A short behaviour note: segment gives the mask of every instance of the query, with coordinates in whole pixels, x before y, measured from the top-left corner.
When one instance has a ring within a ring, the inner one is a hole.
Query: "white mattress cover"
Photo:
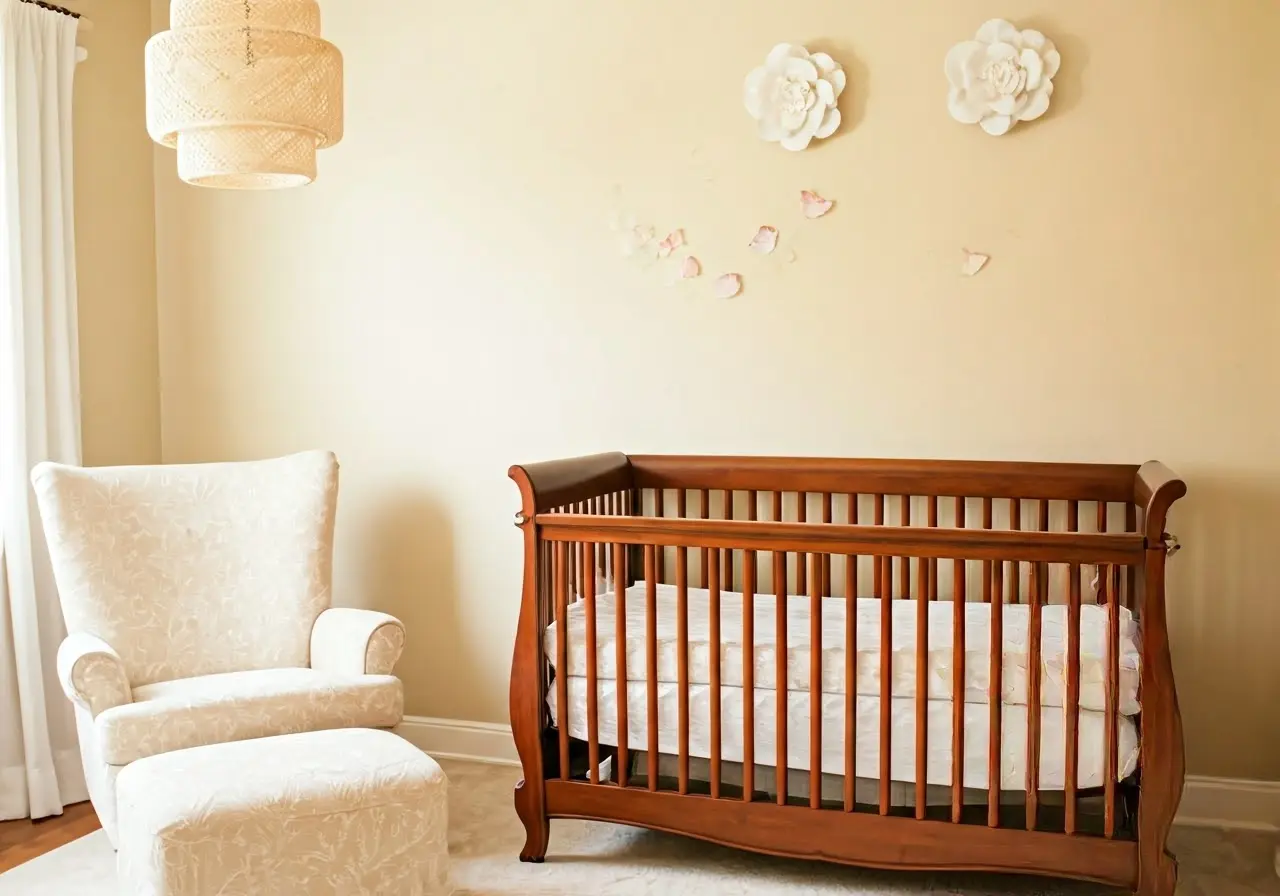
[[[1081,607],[1080,656],[1080,707],[1088,710],[1105,711],[1108,607],[1088,604]],[[1005,704],[1026,705],[1028,698],[1030,606],[1021,604],[1003,605],[1003,664],[1001,696]],[[1041,607],[1041,706],[1064,706],[1066,701],[1067,606],[1056,604]],[[965,607],[965,702],[987,704],[990,687],[991,604],[968,602]],[[953,604],[949,601],[928,602],[928,697],[950,701],[953,681]],[[880,695],[881,600],[861,597],[857,602],[855,691],[862,696]],[[916,691],[916,601],[891,600],[892,618],[892,696],[913,697]],[[845,599],[822,599],[822,692],[841,695],[845,689]],[[810,684],[810,597],[790,596],[787,600],[787,689],[808,692]],[[753,597],[754,685],[771,690],[776,686],[776,597],[762,594]],[[708,590],[688,588],[689,683],[709,685],[711,664],[710,597]],[[721,684],[743,685],[743,599],[740,593],[722,592],[720,610]],[[1119,712],[1130,716],[1139,713],[1140,654],[1137,623],[1128,609],[1120,608]],[[677,587],[663,583],[657,587],[657,670],[659,682],[678,682]],[[625,591],[626,667],[628,681],[646,680],[646,585],[639,581]],[[597,677],[616,679],[616,594],[607,590],[596,596]],[[586,676],[587,602],[579,600],[568,606],[568,674]],[[544,632],[544,650],[554,667],[559,627],[554,621]]]
[[[1027,774],[1027,706],[1002,706],[1000,790],[1025,790]],[[952,702],[932,699],[928,703],[926,775],[929,785],[952,784]],[[989,706],[975,703],[965,705],[964,744],[964,787],[984,789],[988,788]],[[1065,790],[1066,713],[1060,707],[1041,710],[1040,790]],[[915,700],[894,697],[891,702],[891,780],[901,782],[915,782]],[[1079,715],[1078,788],[1102,787],[1105,779],[1105,715],[1083,710]],[[880,741],[879,697],[858,696],[855,735],[857,778],[879,777]],[[824,694],[822,699],[822,772],[844,775],[844,695]],[[809,770],[810,694],[793,691],[788,692],[788,768]],[[742,762],[744,739],[742,687],[721,687],[721,759],[726,762]],[[776,764],[776,692],[767,688],[754,690],[755,764],[770,767]],[[690,687],[689,755],[707,759],[711,754],[711,689],[707,684]],[[658,684],[659,753],[679,753],[679,685]],[[628,685],[628,747],[634,750],[648,750],[647,685],[633,682]],[[614,746],[618,745],[617,684],[609,679],[598,682],[598,743]],[[586,707],[587,682],[578,676],[566,680],[568,699],[568,730],[572,738],[588,739]],[[1128,777],[1137,767],[1139,756],[1138,734],[1133,719],[1118,717],[1118,781]],[[552,719],[556,719],[557,687],[553,684],[547,697]]]

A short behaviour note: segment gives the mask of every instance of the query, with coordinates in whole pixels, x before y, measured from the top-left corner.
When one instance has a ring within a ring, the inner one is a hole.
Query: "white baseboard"
[[[1186,781],[1177,819],[1178,824],[1276,832],[1280,830],[1280,782],[1235,779],[1188,775]]]
[[[1176,820],[1178,824],[1264,831],[1280,831],[1280,782],[1244,780],[1189,775],[1186,780],[1183,799]],[[397,733],[424,751],[436,757],[511,766],[520,765],[509,725],[409,716],[397,727]]]
[[[397,734],[433,757],[465,760],[493,764],[519,766],[519,760],[509,725],[412,716],[406,716],[396,730]]]

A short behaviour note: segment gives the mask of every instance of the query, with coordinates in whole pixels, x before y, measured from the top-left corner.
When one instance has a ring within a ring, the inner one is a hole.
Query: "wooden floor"
[[[0,822],[0,873],[6,871],[99,829],[100,824],[91,804],[86,802],[66,807],[62,815],[34,822],[27,820]]]

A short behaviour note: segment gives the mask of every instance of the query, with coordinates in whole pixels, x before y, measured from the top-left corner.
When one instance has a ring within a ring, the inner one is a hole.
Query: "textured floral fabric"
[[[134,702],[111,709],[96,718],[95,729],[104,761],[121,766],[152,755],[198,746],[284,734],[350,727],[372,728],[393,727],[403,716],[403,692],[400,680],[388,675],[340,675],[299,668],[229,673],[153,684],[134,689]]]
[[[316,621],[312,634],[311,647],[311,666],[315,669],[330,672],[349,674],[391,674],[406,644],[403,624],[393,616],[368,610],[348,608],[332,608],[322,613]]]
[[[57,658],[59,680],[67,697],[95,717],[105,710],[130,702],[132,695],[123,664],[118,654],[102,640],[85,632],[69,635],[60,646]]]
[[[134,896],[360,896],[443,896],[450,892],[447,838],[447,779],[438,765],[423,753],[389,732],[342,730],[268,738],[173,752],[136,762],[119,774],[118,795],[121,820],[118,862],[121,891]]]
[[[332,538],[335,519],[338,469],[333,453],[311,452],[259,462],[140,467],[82,468],[44,463],[32,475],[69,633],[92,632],[119,653],[132,686],[224,672],[308,665],[311,630],[316,619],[330,604]]]

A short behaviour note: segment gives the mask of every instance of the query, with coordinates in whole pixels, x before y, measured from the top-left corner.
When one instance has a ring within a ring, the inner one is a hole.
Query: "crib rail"
[[[1172,874],[1164,845],[1182,784],[1181,735],[1163,615],[1166,511],[1186,489],[1164,466],[1024,464],[599,456],[550,468],[512,468],[522,490],[526,588],[512,675],[512,721],[526,774],[516,801],[530,838],[522,857],[545,853],[546,819],[558,815],[628,821],[771,851],[893,866],[1015,868],[1136,886],[1141,876]],[[840,843],[834,853],[770,848],[748,836],[718,837],[714,818],[738,831],[748,815],[755,825],[807,824],[815,843]],[[901,849],[898,861],[881,862],[866,836],[875,830]],[[964,858],[999,842],[1026,859]],[[878,638],[875,668],[860,662],[862,637]],[[824,639],[843,639],[843,661],[827,664]],[[976,620],[989,631],[977,655],[968,629]],[[842,630],[823,626],[830,606],[844,607]],[[1005,628],[1027,639],[1011,656]],[[776,644],[768,664],[756,657],[761,643]],[[726,624],[721,611],[731,602],[741,613]],[[1062,631],[1046,644],[1048,617]],[[965,761],[985,749],[985,769]],[[990,831],[993,839],[973,840],[972,830]],[[1143,638],[1129,632],[1142,616]],[[614,615],[597,612],[607,598]]]

